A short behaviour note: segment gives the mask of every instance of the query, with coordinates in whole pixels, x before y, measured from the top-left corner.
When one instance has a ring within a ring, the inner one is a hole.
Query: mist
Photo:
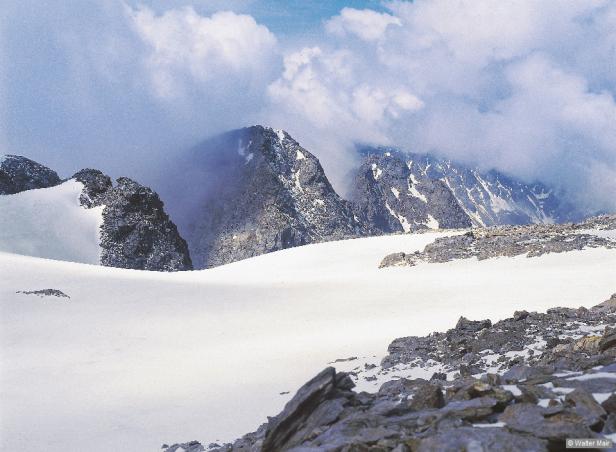
[[[26,155],[68,176],[83,167],[96,167],[114,176],[127,175],[155,187],[164,185],[166,167],[205,138],[253,124],[268,125],[286,130],[320,159],[335,188],[344,195],[346,175],[356,162],[355,143],[397,146],[415,152],[428,152],[487,169],[495,168],[528,182],[540,180],[563,192],[571,202],[586,210],[616,211],[616,73],[612,70],[616,45],[616,4],[608,1],[459,1],[429,0],[384,2],[372,8],[339,7],[336,13],[311,18],[318,31],[291,17],[286,29],[259,21],[258,10],[286,7],[282,2],[245,1],[225,2],[184,1],[140,3],[116,0],[46,2],[9,0],[0,13],[0,152]]]

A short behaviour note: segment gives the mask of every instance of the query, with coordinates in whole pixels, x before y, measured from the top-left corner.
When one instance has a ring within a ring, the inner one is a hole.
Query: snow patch
[[[283,142],[286,136],[284,131],[281,129],[275,129],[275,132],[278,138],[281,143]]]
[[[103,221],[102,214],[104,206],[88,209],[80,205],[79,197],[83,189],[83,184],[74,180],[70,180],[54,187],[30,190],[12,195],[0,196],[0,251],[44,258],[92,264],[100,264],[100,228]]]
[[[399,194],[400,194],[399,190],[394,187],[391,187],[391,191],[394,196],[398,199],[399,199]]]
[[[306,158],[304,154],[299,150],[297,150],[296,156],[296,160],[302,160]]]
[[[402,215],[397,214],[389,205],[386,201],[385,206],[389,213],[400,222],[404,232],[408,232],[407,233],[411,231],[411,226],[407,219],[407,218]]]
[[[382,173],[382,169],[378,168],[377,164],[373,163],[371,167],[373,174],[373,176],[374,180],[378,180]]]
[[[428,214],[428,219],[425,224],[429,229],[438,229],[439,227],[439,223],[432,215]]]

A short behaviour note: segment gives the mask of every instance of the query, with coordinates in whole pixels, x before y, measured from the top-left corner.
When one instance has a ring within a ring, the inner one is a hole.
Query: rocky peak
[[[84,188],[82,193],[80,196],[80,201],[82,205],[88,208],[94,207],[102,204],[102,199],[107,192],[112,188],[112,181],[110,177],[98,170],[92,169],[83,169],[73,175],[73,179],[84,184]]]
[[[36,162],[25,157],[14,155],[0,155],[0,195],[5,195],[18,193],[27,190],[51,187],[59,184],[61,180],[56,172]]]
[[[80,198],[81,203],[86,209],[104,205],[100,239],[101,243],[101,265],[135,269],[163,271],[191,270],[192,266],[186,242],[180,236],[175,225],[165,212],[163,203],[157,194],[150,189],[126,177],[118,178],[114,187],[110,177],[97,170],[85,169],[75,174],[72,178],[84,184],[84,188]]]
[[[355,216],[351,205],[337,195],[328,180],[317,158],[305,149],[284,131],[260,126],[254,126],[230,132],[206,141],[192,151],[180,173],[174,180],[184,181],[185,187],[174,186],[174,190],[194,194],[190,196],[169,195],[175,202],[174,209],[187,236],[196,268],[210,267],[274,251],[304,244],[356,236],[365,233],[365,229]],[[195,185],[200,192],[195,193]]]
[[[421,229],[452,228],[464,228],[472,226],[470,219],[463,210],[450,190],[442,181],[429,178],[424,174],[412,171],[412,165],[405,160],[405,155],[395,150],[376,150],[370,149],[364,151],[364,159],[355,177],[352,198],[356,205],[360,216],[375,233],[408,232]]]

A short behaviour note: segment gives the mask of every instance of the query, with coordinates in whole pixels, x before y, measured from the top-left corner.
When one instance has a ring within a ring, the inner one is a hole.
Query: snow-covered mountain
[[[230,132],[207,141],[192,150],[171,179],[175,193],[170,194],[172,212],[189,244],[191,255],[196,268],[210,267],[278,250],[305,244],[365,235],[369,232],[354,214],[351,204],[344,200],[334,191],[317,158],[301,146],[284,131],[260,126],[255,126]]]
[[[406,229],[437,223],[432,220],[425,222],[425,215],[417,212],[417,201],[407,202],[413,198],[427,201],[426,212],[434,208],[430,196],[434,191],[434,184],[444,185],[453,196],[462,213],[442,194],[437,199],[446,199],[447,210],[438,207],[437,211],[451,222],[445,224],[439,221],[440,227],[458,227],[470,222],[475,226],[486,226],[511,224],[556,223],[581,219],[570,205],[563,202],[548,188],[541,183],[527,184],[494,170],[483,172],[478,169],[428,155],[406,153],[390,148],[362,148],[364,162],[356,179],[356,190],[368,200],[363,202],[370,212],[376,212],[386,218],[385,212],[390,212],[392,218],[399,219]],[[364,175],[373,168],[375,182]],[[392,227],[396,222],[387,218]],[[400,193],[405,194],[400,203]],[[370,186],[379,186],[375,190]],[[432,219],[437,217],[431,213]]]
[[[2,162],[3,193],[0,198],[0,250],[38,257],[126,268],[165,271],[187,270],[192,268],[186,243],[179,235],[176,227],[165,213],[163,204],[156,193],[127,178],[119,178],[115,187],[109,177],[97,170],[82,170],[66,181],[61,181],[55,172],[24,157],[10,156]]]

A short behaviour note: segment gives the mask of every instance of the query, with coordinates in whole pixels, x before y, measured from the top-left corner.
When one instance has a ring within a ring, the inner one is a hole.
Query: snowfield
[[[0,196],[0,251],[67,261],[94,264],[100,263],[99,229],[102,223],[103,206],[90,209],[86,209],[80,205],[79,197],[83,189],[83,184],[74,180],[70,180],[54,187],[25,191],[17,194]]]
[[[291,249],[203,271],[168,274],[109,268],[0,253],[0,449],[59,451],[157,451],[164,444],[195,439],[205,442],[230,440],[258,427],[267,415],[276,414],[299,387],[333,360],[352,356],[381,358],[393,338],[451,328],[461,314],[473,319],[509,317],[516,309],[543,310],[553,306],[590,307],[616,293],[616,250],[595,249],[531,258],[500,258],[483,261],[470,260],[395,268],[377,269],[380,260],[390,252],[419,250],[443,233],[433,232],[424,234],[387,236],[326,243]],[[16,294],[16,290],[60,289],[72,299]]]

